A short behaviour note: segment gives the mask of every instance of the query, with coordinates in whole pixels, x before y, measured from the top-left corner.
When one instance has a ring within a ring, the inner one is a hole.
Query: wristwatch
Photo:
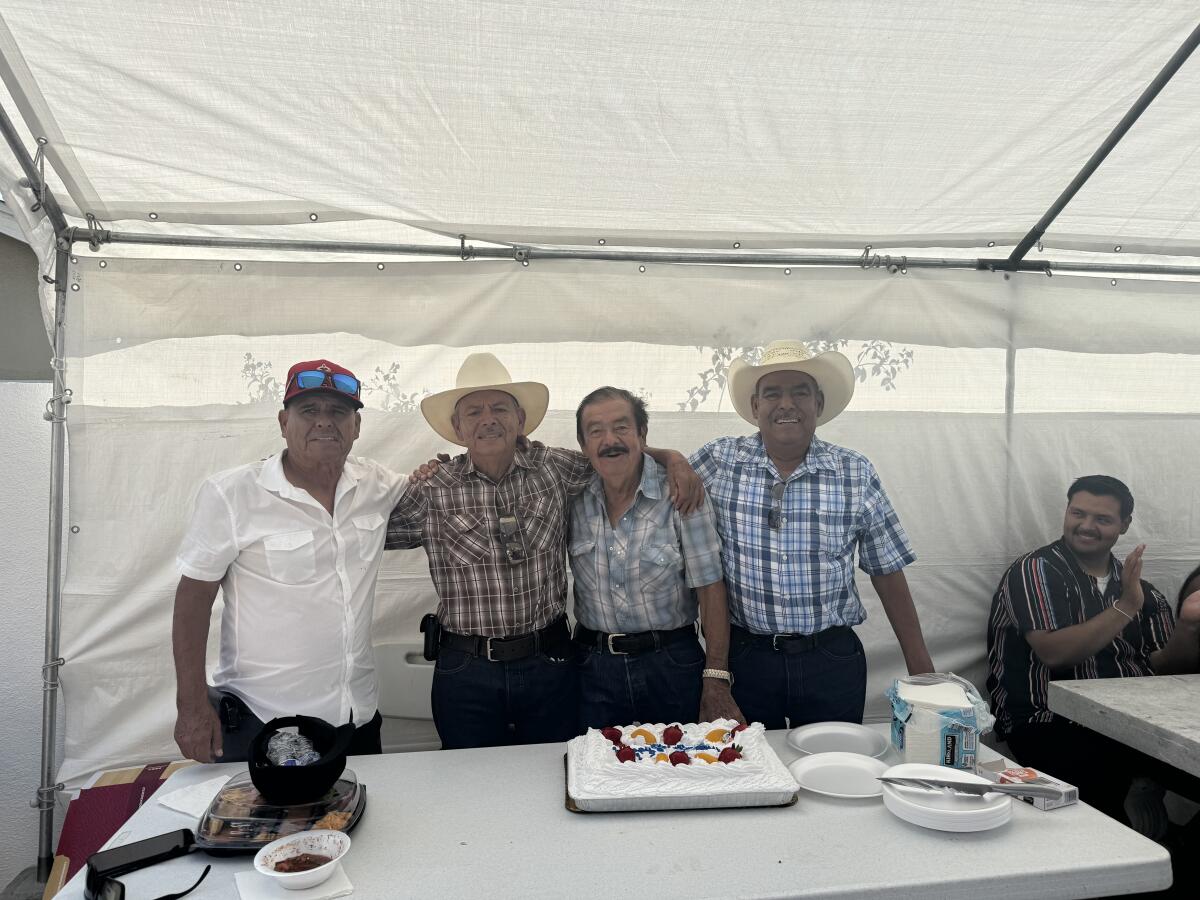
[[[705,668],[702,672],[702,678],[710,678],[724,681],[732,687],[733,677],[730,671],[720,669],[710,668]]]

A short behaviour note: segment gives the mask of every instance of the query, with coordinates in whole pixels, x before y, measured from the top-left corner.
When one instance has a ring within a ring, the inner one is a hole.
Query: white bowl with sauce
[[[281,887],[291,890],[301,890],[321,884],[333,875],[340,860],[345,856],[351,844],[350,837],[343,832],[332,830],[317,829],[295,833],[275,840],[260,849],[254,857],[254,867],[259,873],[276,881]],[[302,854],[310,854],[329,857],[329,861],[302,871],[289,872],[276,870],[276,864]]]

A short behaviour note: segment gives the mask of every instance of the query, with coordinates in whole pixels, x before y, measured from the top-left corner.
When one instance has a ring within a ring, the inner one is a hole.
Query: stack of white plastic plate
[[[981,831],[999,827],[1011,819],[1012,799],[1009,795],[990,793],[980,796],[930,790],[923,788],[883,784],[883,799],[885,807],[899,818],[917,825],[942,831],[961,832]],[[965,771],[935,765],[918,763],[905,763],[888,768],[883,774],[890,777],[930,778],[987,784],[987,779]]]
[[[891,744],[886,734],[860,724],[843,722],[819,722],[790,729],[786,738],[789,745],[804,754],[812,754],[832,752],[853,753],[879,758],[888,753]]]

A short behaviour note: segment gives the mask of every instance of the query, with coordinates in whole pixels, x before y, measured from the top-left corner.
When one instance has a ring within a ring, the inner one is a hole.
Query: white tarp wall
[[[1110,2],[729,2],[399,2],[395,0],[220,0],[168,5],[152,0],[5,0],[0,7],[0,98],[28,147],[45,137],[46,177],[74,226],[90,213],[115,231],[312,240],[526,242],[593,247],[819,248],[998,257],[1039,218],[1197,23],[1191,0]],[[779,336],[839,342],[864,372],[854,404],[822,433],[874,458],[922,559],[909,574],[937,664],[980,679],[984,618],[994,580],[1010,558],[1057,535],[1066,484],[1080,473],[1107,472],[1127,479],[1139,500],[1131,542],[1148,542],[1148,576],[1171,591],[1200,554],[1197,454],[1200,305],[1195,284],[959,272],[690,267],[645,263],[332,261],[332,256],[159,250],[162,260],[133,259],[129,245],[75,246],[67,317],[71,510],[62,651],[68,739],[62,777],[73,780],[100,766],[171,755],[172,683],[168,634],[175,548],[196,484],[208,473],[270,453],[279,445],[272,401],[290,362],[325,354],[356,368],[369,385],[360,451],[405,469],[441,449],[414,408],[422,392],[445,388],[468,351],[493,348],[517,376],[547,381],[553,409],[538,437],[569,445],[572,409],[585,390],[609,381],[646,394],[655,442],[688,451],[712,436],[747,430],[722,397],[718,376],[729,357]],[[1126,262],[1133,253],[1194,265],[1200,253],[1200,60],[1190,59],[1045,236],[1043,259],[1078,252]],[[380,579],[378,641],[407,641],[432,598],[421,552],[392,554]],[[872,714],[899,657],[875,602],[865,632],[872,668]],[[49,275],[53,234],[13,184],[18,167],[0,154],[5,191]]]
[[[653,442],[690,451],[715,435],[749,432],[716,385],[691,409],[717,348],[753,347],[781,334],[849,342],[844,351],[864,369],[851,409],[821,431],[825,438],[865,451],[876,463],[921,558],[909,575],[935,662],[981,681],[985,615],[997,575],[1015,555],[1058,535],[1066,485],[1077,475],[1106,471],[1128,480],[1139,503],[1126,545],[1148,542],[1148,577],[1173,590],[1200,553],[1196,487],[1200,482],[1200,405],[1194,385],[1200,373],[1194,288],[1154,282],[1115,288],[1106,280],[918,272],[899,273],[655,266],[615,263],[430,263],[377,267],[375,263],[307,264],[153,261],[79,259],[69,318],[71,531],[63,633],[67,734],[66,779],[112,763],[170,756],[174,688],[169,643],[174,554],[196,486],[210,472],[262,457],[281,445],[275,420],[279,381],[292,360],[329,355],[361,373],[367,385],[360,451],[405,471],[444,448],[414,407],[422,393],[449,387],[465,354],[482,346],[499,353],[517,379],[540,379],[551,387],[551,413],[536,437],[556,445],[573,445],[573,407],[588,389],[609,382],[643,393],[650,405]],[[376,643],[415,640],[418,618],[435,604],[422,551],[389,553],[378,590]],[[897,648],[876,600],[864,633],[871,669],[869,714],[883,714],[882,687],[901,671]],[[1012,414],[1005,414],[1010,356],[1014,372]]]

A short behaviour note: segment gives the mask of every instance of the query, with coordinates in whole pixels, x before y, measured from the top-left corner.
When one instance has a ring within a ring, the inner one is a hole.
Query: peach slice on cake
[[[639,737],[643,739],[647,745],[658,743],[658,738],[651,732],[644,728],[638,728],[631,733],[629,737],[631,741]]]

